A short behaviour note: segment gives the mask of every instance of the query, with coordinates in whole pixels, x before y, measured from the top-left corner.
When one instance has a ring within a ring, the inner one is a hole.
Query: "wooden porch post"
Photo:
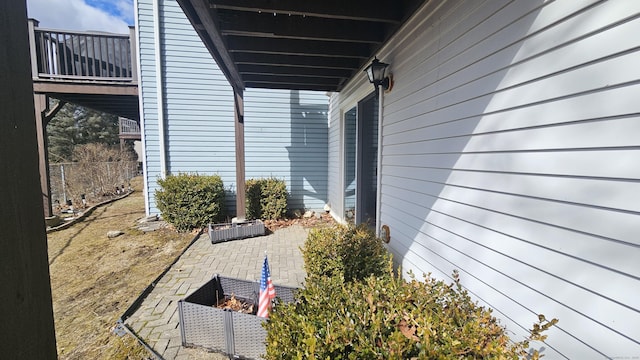
[[[0,322],[0,357],[8,359],[56,359],[56,348],[47,251],[47,243],[38,175],[38,157],[31,71],[29,63],[29,48],[25,1],[0,1],[0,31],[6,51],[0,51],[0,150],[0,205],[2,237],[0,241]]]
[[[246,219],[245,200],[245,169],[244,136],[244,108],[243,91],[241,90],[234,89],[235,139],[236,165],[236,216],[238,221],[243,221]]]
[[[39,26],[39,21],[32,19],[28,19],[28,29],[29,43],[29,47],[31,58],[31,71],[33,79],[37,79],[39,74],[36,53],[37,55],[36,47],[35,32],[35,28]]]
[[[40,182],[41,193],[43,198],[44,216],[49,218],[53,214],[52,209],[50,185],[49,174],[47,140],[46,130],[47,118],[46,114],[48,109],[48,97],[44,94],[38,94],[34,93],[34,103],[35,113],[36,131],[39,160]]]
[[[136,30],[134,26],[129,26],[130,51],[131,68],[132,82],[137,83],[138,81],[137,56],[137,49]]]

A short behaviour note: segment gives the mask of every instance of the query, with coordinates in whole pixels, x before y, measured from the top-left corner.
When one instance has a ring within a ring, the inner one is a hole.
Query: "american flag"
[[[272,299],[275,299],[276,295],[275,289],[270,276],[270,272],[268,262],[266,254],[265,256],[262,271],[260,287],[259,302],[257,316],[268,318],[271,307],[271,303]]]

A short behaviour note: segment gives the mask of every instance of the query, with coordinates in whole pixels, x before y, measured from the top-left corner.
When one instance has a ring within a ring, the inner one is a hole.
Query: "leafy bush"
[[[264,325],[267,330],[267,359],[516,359],[522,357],[539,358],[536,352],[528,353],[529,341],[546,339],[543,332],[556,323],[556,318],[548,322],[541,314],[528,338],[518,342],[510,341],[505,329],[492,314],[492,310],[478,305],[461,286],[457,272],[453,273],[454,283],[448,284],[425,275],[422,282],[412,276],[408,282],[395,275],[390,257],[378,252],[378,241],[366,228],[350,226],[312,231],[304,246],[303,254],[308,275],[305,287],[297,293],[295,302],[285,304],[278,302]],[[376,267],[365,265],[372,259]],[[366,252],[371,248],[377,249],[371,253]],[[350,251],[354,252],[353,256],[346,256]]]
[[[246,181],[246,215],[248,219],[279,219],[285,216],[287,208],[287,195],[286,184],[284,180],[273,178],[265,178],[261,179],[250,179]]]
[[[163,179],[157,180],[162,189],[156,191],[155,195],[157,204],[164,219],[175,226],[178,231],[186,231],[205,226],[210,223],[221,222],[224,218],[224,209],[225,193],[222,179],[218,175],[210,176],[203,176],[196,174],[189,174],[181,173],[177,175],[170,175]]]
[[[352,225],[338,225],[333,227],[312,229],[302,249],[306,272],[311,280],[317,277],[343,276],[346,281],[359,280],[371,275],[377,276],[386,274],[385,269],[390,257],[381,240],[375,236],[374,232],[365,225],[356,226]]]

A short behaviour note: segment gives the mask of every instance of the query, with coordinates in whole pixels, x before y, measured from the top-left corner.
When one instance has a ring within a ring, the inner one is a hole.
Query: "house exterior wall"
[[[393,90],[383,96],[380,224],[389,224],[391,231],[390,249],[404,269],[449,280],[454,269],[460,270],[462,282],[476,300],[491,307],[516,340],[523,336],[540,313],[561,320],[550,332],[546,344],[536,344],[548,358],[631,358],[640,356],[640,268],[637,264],[640,257],[640,168],[638,164],[640,94],[640,20],[640,3],[633,1],[495,1],[481,2],[447,1],[428,2],[377,56],[389,64],[395,83]],[[340,117],[372,89],[362,76],[351,81],[342,93],[332,95],[330,142],[340,141]],[[331,203],[341,202],[340,175],[333,175],[329,192]],[[341,158],[331,151],[330,174],[342,172]]]
[[[139,39],[141,116],[145,156],[145,175],[147,213],[157,213],[154,194],[158,188],[157,179],[163,176],[162,162],[166,165],[165,173],[194,172],[220,175],[227,186],[235,182],[235,171],[233,91],[175,1],[157,0],[157,14],[154,19],[154,0],[139,0],[137,4],[137,27]],[[164,147],[164,162],[162,159],[162,147]],[[161,140],[164,131],[164,146]]]
[[[246,89],[245,94],[245,138],[246,178],[276,177],[285,180],[291,195],[288,202],[289,208],[322,210],[327,201],[328,135],[328,97],[324,92],[262,89]]]
[[[148,214],[159,213],[155,203],[154,193],[158,188],[157,179],[162,177],[163,173],[196,172],[200,174],[219,174],[229,191],[226,204],[232,216],[235,212],[235,155],[233,90],[175,0],[138,0],[137,5],[137,25],[139,53],[141,117],[144,147],[144,165],[146,210]],[[328,99],[324,92],[261,90],[249,89],[244,91],[245,119],[245,144],[246,178],[272,176],[286,180],[290,194],[290,208],[322,209],[327,200],[327,117]],[[154,1],[158,7],[154,18]]]

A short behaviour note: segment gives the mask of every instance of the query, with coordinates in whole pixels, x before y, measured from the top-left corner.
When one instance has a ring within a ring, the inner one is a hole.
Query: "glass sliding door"
[[[355,220],[357,224],[365,223],[371,226],[375,229],[376,213],[377,177],[378,131],[378,97],[372,94],[358,103],[357,149],[356,157],[357,161],[356,168],[356,202],[357,200]]]
[[[344,172],[344,217],[348,222],[355,223],[356,199],[356,136],[357,130],[356,123],[357,115],[356,106],[345,113],[344,118]]]
[[[375,228],[376,214],[378,135],[378,99],[375,94],[371,94],[361,101],[356,106],[345,113],[344,122],[344,158],[345,190],[344,199],[345,219],[350,222],[358,224],[365,223]]]

